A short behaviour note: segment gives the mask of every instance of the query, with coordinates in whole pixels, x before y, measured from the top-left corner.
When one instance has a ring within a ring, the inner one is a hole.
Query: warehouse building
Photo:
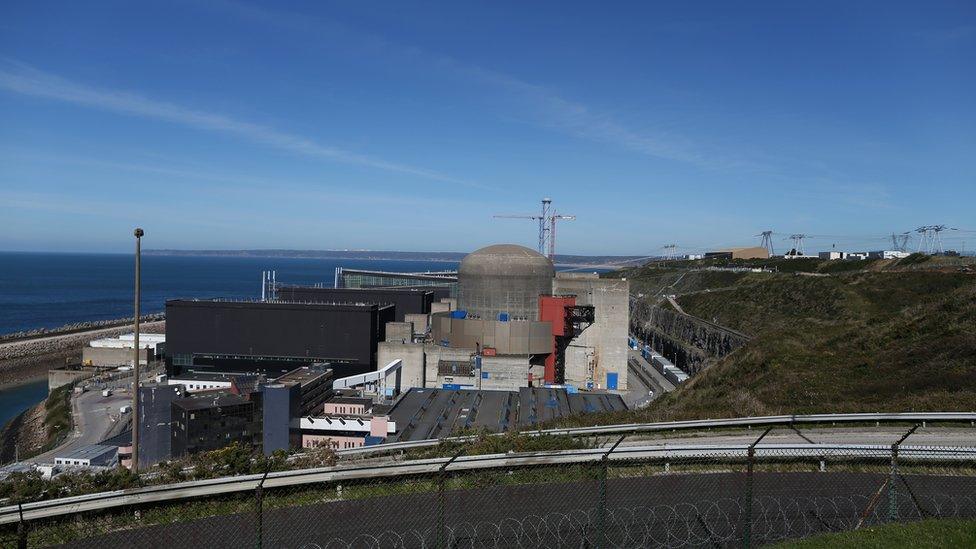
[[[112,467],[117,463],[118,446],[99,444],[92,444],[71,451],[61,456],[55,456],[54,461],[57,466],[77,468]]]
[[[130,333],[113,338],[96,339],[89,342],[82,350],[82,366],[112,368],[122,366],[132,366],[134,346],[134,334]],[[165,347],[165,334],[158,334],[140,333],[140,365],[146,365],[163,354]]]
[[[703,259],[769,259],[769,251],[764,247],[740,247],[736,248],[731,248],[706,252]]]
[[[204,300],[171,300],[166,303],[166,364],[169,375],[180,375],[183,371],[206,372],[255,372],[276,378],[302,365],[327,362],[338,377],[376,369],[377,342],[384,340],[386,323],[394,320],[393,305],[307,303]]]

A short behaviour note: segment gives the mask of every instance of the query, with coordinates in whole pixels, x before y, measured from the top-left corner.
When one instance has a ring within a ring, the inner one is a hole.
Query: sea
[[[74,323],[130,317],[133,313],[134,261],[131,254],[73,254],[0,252],[0,335],[40,328],[54,328]],[[183,298],[224,298],[259,299],[261,294],[261,272],[275,269],[277,283],[309,285],[320,283],[331,288],[337,267],[379,270],[417,272],[456,269],[457,262],[288,258],[211,256],[147,255],[142,256],[142,310],[144,314],[164,311],[166,299]],[[46,397],[46,380],[0,388],[0,426],[18,414]]]
[[[130,317],[133,313],[134,260],[131,254],[68,254],[0,252],[0,334],[40,328],[54,328],[74,323]],[[332,287],[336,267],[415,272],[456,269],[457,262],[246,257],[230,256],[144,255],[142,259],[142,314],[164,311],[166,299],[185,298],[225,298],[258,299],[261,293],[261,272],[275,269],[278,284],[320,284]]]

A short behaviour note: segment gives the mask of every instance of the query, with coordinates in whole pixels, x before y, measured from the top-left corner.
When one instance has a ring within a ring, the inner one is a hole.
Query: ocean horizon
[[[0,252],[0,335],[36,329],[50,329],[76,323],[128,317],[132,315],[134,261],[132,253]],[[144,254],[142,260],[142,313],[163,312],[166,299],[185,298],[224,298],[247,299],[260,298],[262,270],[276,270],[278,284],[318,284],[333,286],[336,267],[407,271],[429,271],[456,268],[457,261],[431,261],[270,257]]]

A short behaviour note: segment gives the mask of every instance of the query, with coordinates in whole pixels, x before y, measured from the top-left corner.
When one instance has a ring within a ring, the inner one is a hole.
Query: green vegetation
[[[687,313],[753,336],[752,340],[676,390],[641,410],[583,416],[562,421],[558,425],[584,425],[794,413],[900,411],[976,411],[976,276],[965,267],[945,267],[942,260],[958,260],[914,255],[898,261],[849,262],[863,268],[822,275],[844,261],[810,263],[817,276],[777,273],[728,273],[726,280],[695,278],[704,272],[687,271],[679,283],[689,290],[676,299]],[[638,285],[646,285],[645,274],[658,286],[663,277],[679,278],[682,270],[667,271],[658,266],[633,270],[627,276]],[[939,268],[917,269],[911,267],[930,263]]]
[[[38,471],[11,473],[0,485],[0,502],[21,503],[81,495],[98,492],[221,477],[254,474],[292,469],[332,466],[336,463],[335,452],[328,448],[319,448],[307,450],[289,462],[287,453],[279,451],[269,456],[254,452],[252,448],[239,444],[233,444],[222,449],[192,455],[159,464],[147,473],[156,474],[137,476],[124,467],[91,473],[84,471],[62,474],[50,480],[43,479]]]
[[[45,412],[44,424],[46,432],[46,443],[38,450],[32,454],[36,455],[49,451],[61,444],[65,438],[71,431],[73,427],[73,418],[71,405],[72,385],[66,385],[51,391],[44,404]]]
[[[976,521],[957,519],[930,519],[911,523],[899,523],[867,528],[856,531],[829,534],[777,544],[773,547],[784,549],[840,549],[844,548],[859,549],[886,549],[904,547],[919,548],[976,547]]]

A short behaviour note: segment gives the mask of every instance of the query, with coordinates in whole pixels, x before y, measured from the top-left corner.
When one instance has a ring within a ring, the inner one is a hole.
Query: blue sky
[[[530,221],[491,219],[494,213],[535,213],[540,198],[551,195],[558,211],[579,216],[559,226],[560,253],[652,255],[672,241],[686,251],[719,246],[759,244],[758,232],[797,233],[825,235],[808,241],[808,248],[880,248],[883,235],[939,222],[969,231],[976,229],[976,8],[974,2],[683,2],[665,3],[467,2],[121,2],[3,3],[0,19],[0,250],[128,251],[133,225],[143,225],[148,248],[247,248],[467,250],[502,240],[534,246],[534,227]],[[953,247],[976,248],[976,233],[956,231],[946,241]]]

